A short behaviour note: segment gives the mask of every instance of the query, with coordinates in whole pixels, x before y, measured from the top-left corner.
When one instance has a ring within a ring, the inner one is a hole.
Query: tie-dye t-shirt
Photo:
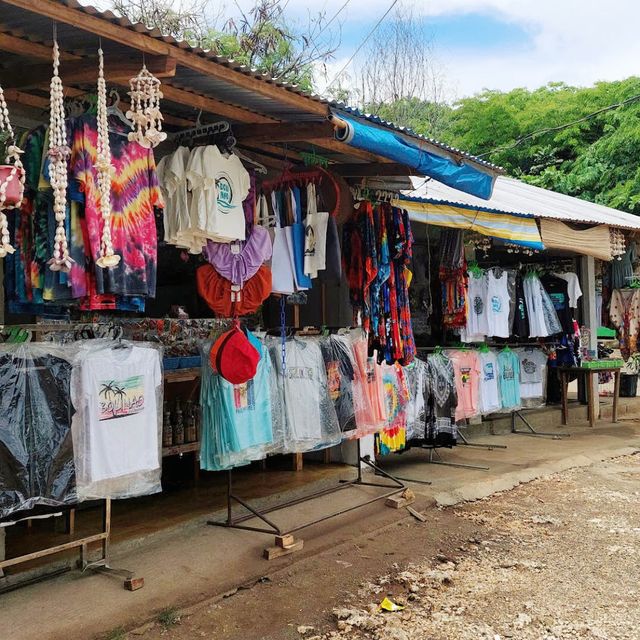
[[[114,170],[111,181],[112,242],[115,254],[122,256],[119,265],[110,269],[94,268],[95,286],[89,286],[90,292],[152,297],[156,295],[157,237],[154,213],[154,208],[164,208],[159,188],[153,151],[128,140],[126,135],[110,133],[110,147]],[[97,182],[97,133],[95,116],[83,116],[77,121],[70,144],[71,148],[70,173],[79,184],[80,191],[84,194],[87,252],[91,255],[94,263],[100,256],[100,247],[103,227],[100,209],[100,197]]]

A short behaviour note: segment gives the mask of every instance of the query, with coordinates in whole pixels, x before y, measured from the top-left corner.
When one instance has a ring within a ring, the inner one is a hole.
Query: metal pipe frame
[[[502,449],[507,449],[507,445],[496,444],[474,443],[470,442],[465,436],[461,430],[460,425],[458,428],[458,435],[462,441],[460,444],[471,447],[487,449],[487,450]]]
[[[511,433],[516,434],[531,436],[549,437],[553,439],[558,440],[566,437],[570,437],[571,434],[566,432],[560,432],[556,433],[536,431],[525,417],[520,410],[514,410],[511,415]],[[516,416],[520,418],[524,422],[528,429],[528,431],[516,430]]]
[[[407,488],[399,479],[389,474],[375,465],[368,456],[361,456],[360,440],[357,444],[358,458],[358,471],[357,476],[354,480],[341,481],[338,485],[317,491],[311,494],[289,500],[262,510],[256,509],[233,493],[232,469],[227,471],[227,518],[223,521],[209,520],[208,525],[244,530],[281,536],[292,534],[306,528],[387,498]],[[331,494],[346,488],[355,486],[367,486],[391,489],[380,495],[346,508],[284,530],[274,522],[265,516],[267,514],[310,501],[316,498]],[[361,464],[365,464],[373,469],[376,475],[381,475],[389,479],[394,484],[387,484],[363,481]],[[232,507],[234,501],[246,509],[249,513],[239,517],[234,517]],[[265,523],[270,528],[242,524],[242,523],[255,517]]]
[[[475,465],[460,463],[455,463],[443,461],[436,448],[436,447],[423,446],[422,448],[429,450],[429,458],[427,462],[430,464],[436,464],[454,467],[461,468],[476,470],[489,470],[489,467],[485,466]],[[439,460],[434,460],[434,454],[438,459]]]

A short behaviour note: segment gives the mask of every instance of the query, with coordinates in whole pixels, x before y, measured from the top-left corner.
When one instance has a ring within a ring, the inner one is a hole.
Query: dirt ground
[[[181,611],[167,610],[158,613],[157,619],[130,633],[114,628],[104,638],[119,640],[139,637],[143,640],[209,638],[219,640],[354,639],[389,640],[493,640],[640,639],[640,455],[615,459],[544,478],[474,503],[425,512],[427,523],[409,519],[300,562],[222,597]],[[380,612],[378,606],[385,596],[406,607],[401,612]]]

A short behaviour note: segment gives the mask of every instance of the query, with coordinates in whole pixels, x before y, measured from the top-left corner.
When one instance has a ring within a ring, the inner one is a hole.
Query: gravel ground
[[[425,524],[412,519],[368,536],[347,548],[339,547],[312,559],[292,564],[289,570],[228,598],[213,600],[186,611],[165,611],[153,622],[128,634],[113,632],[107,638],[177,639],[206,638],[221,640],[499,640],[640,639],[640,454],[615,459],[551,476],[477,502],[439,510],[427,509]],[[378,606],[385,596],[406,607],[401,612],[380,612]]]
[[[479,532],[455,550],[457,556],[441,554],[431,561],[402,567],[361,587],[355,606],[334,609],[338,630],[315,636],[316,640],[370,638],[377,640],[444,639],[467,640],[514,638],[525,640],[604,639],[640,639],[640,456],[630,456],[562,473],[454,510],[457,516],[477,523]],[[407,607],[401,612],[379,613],[377,605],[385,595]],[[298,629],[309,640],[314,637],[313,630]],[[482,532],[491,530],[489,538]]]

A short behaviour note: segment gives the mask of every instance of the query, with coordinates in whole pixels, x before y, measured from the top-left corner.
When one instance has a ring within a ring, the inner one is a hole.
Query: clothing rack
[[[226,500],[227,516],[224,521],[212,520],[208,521],[208,525],[251,531],[268,534],[276,534],[275,548],[265,549],[265,558],[270,559],[302,549],[303,540],[294,541],[293,534],[301,530],[390,497],[406,489],[403,482],[378,467],[369,456],[362,456],[360,440],[357,439],[357,475],[356,479],[341,481],[337,486],[329,487],[305,496],[286,501],[262,510],[255,508],[234,493],[233,486],[233,470],[227,470],[227,485]],[[389,489],[382,494],[353,505],[289,528],[284,528],[272,521],[267,514],[310,501],[320,497],[332,494],[343,489],[357,486],[368,486]],[[390,480],[392,484],[364,481],[362,473],[363,464],[373,469],[376,475],[381,475]],[[250,513],[238,517],[233,514],[234,501]],[[257,526],[243,523],[256,517],[267,526]]]
[[[179,144],[186,141],[207,136],[212,136],[231,131],[229,121],[218,121],[216,122],[204,125],[198,125],[194,127],[177,132],[171,137]]]
[[[107,498],[102,501],[102,526],[100,532],[78,538],[40,550],[0,561],[0,593],[17,588],[34,580],[29,580],[22,582],[8,582],[8,577],[4,574],[4,569],[75,549],[79,549],[79,558],[78,565],[82,572],[89,570],[124,577],[124,588],[130,591],[134,591],[144,586],[144,578],[136,578],[133,571],[112,568],[109,564],[109,551],[111,528],[111,499]],[[89,560],[89,545],[100,543],[100,557],[96,560]],[[74,534],[75,511],[73,507],[69,514],[67,532],[71,538]],[[55,571],[52,575],[57,575],[61,571]],[[65,571],[71,569],[70,565]],[[42,579],[50,576],[44,575]]]
[[[550,437],[555,440],[559,440],[566,437],[570,437],[571,434],[566,432],[560,432],[556,433],[537,431],[529,422],[522,413],[522,410],[518,409],[511,413],[511,433],[516,434],[532,436]],[[516,418],[519,418],[526,425],[527,429],[526,431],[516,429]]]

